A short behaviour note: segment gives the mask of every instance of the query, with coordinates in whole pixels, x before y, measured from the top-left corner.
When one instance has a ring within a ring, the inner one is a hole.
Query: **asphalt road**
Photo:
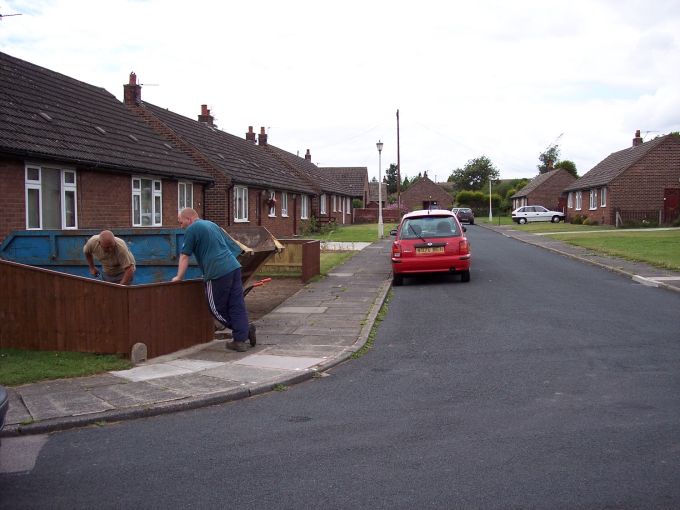
[[[42,445],[34,466],[15,474],[0,474],[0,508],[512,508],[680,508],[680,294],[642,286],[622,276],[542,250],[474,226],[467,230],[473,246],[472,281],[464,284],[455,277],[408,280],[395,291],[371,352],[335,368],[328,375],[288,389],[222,406],[154,418],[55,434]]]

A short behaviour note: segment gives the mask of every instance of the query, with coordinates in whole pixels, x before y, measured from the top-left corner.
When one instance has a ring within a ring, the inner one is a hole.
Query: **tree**
[[[457,189],[464,190],[481,190],[490,180],[495,180],[499,178],[499,172],[490,160],[485,155],[477,158],[469,160],[463,168],[456,169],[449,178],[448,181],[454,183]]]
[[[394,164],[390,164],[389,168],[386,170],[384,179],[387,186],[387,193],[396,193],[397,189],[397,165],[393,163]]]
[[[544,152],[539,155],[539,161],[541,162],[537,167],[540,174],[545,173],[554,169],[554,166],[559,160],[560,149],[558,144],[551,144]]]
[[[567,171],[575,177],[578,178],[578,176],[576,166],[572,161],[568,160],[563,160],[555,164],[555,168],[561,168]]]

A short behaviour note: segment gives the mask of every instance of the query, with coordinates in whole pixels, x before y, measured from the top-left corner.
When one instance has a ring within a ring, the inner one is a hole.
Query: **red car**
[[[391,258],[394,285],[402,285],[404,276],[428,273],[448,273],[461,274],[461,282],[468,282],[470,278],[470,246],[465,234],[466,229],[462,227],[454,212],[446,210],[422,210],[409,213],[403,217],[398,229],[390,231],[396,237],[392,245]]]

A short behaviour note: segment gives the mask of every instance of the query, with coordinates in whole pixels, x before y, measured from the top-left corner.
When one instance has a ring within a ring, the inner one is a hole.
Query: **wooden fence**
[[[7,261],[0,259],[0,348],[14,348],[30,350],[48,350],[122,354],[129,357],[133,345],[139,342],[146,344],[148,357],[154,357],[213,340],[214,331],[213,320],[207,305],[201,280],[130,286],[123,286]]]
[[[274,255],[264,264],[260,268],[260,272],[271,273],[283,273],[300,274],[302,282],[306,282],[320,273],[320,241],[316,240],[294,239],[278,239],[286,248],[281,252]]]

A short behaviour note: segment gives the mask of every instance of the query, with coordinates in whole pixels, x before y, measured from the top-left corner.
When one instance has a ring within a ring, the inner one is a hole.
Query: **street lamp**
[[[380,140],[376,144],[379,154],[379,168],[378,191],[379,204],[378,227],[378,235],[381,240],[384,236],[383,222],[382,209],[382,194],[381,163],[381,153],[383,148],[383,144]]]

